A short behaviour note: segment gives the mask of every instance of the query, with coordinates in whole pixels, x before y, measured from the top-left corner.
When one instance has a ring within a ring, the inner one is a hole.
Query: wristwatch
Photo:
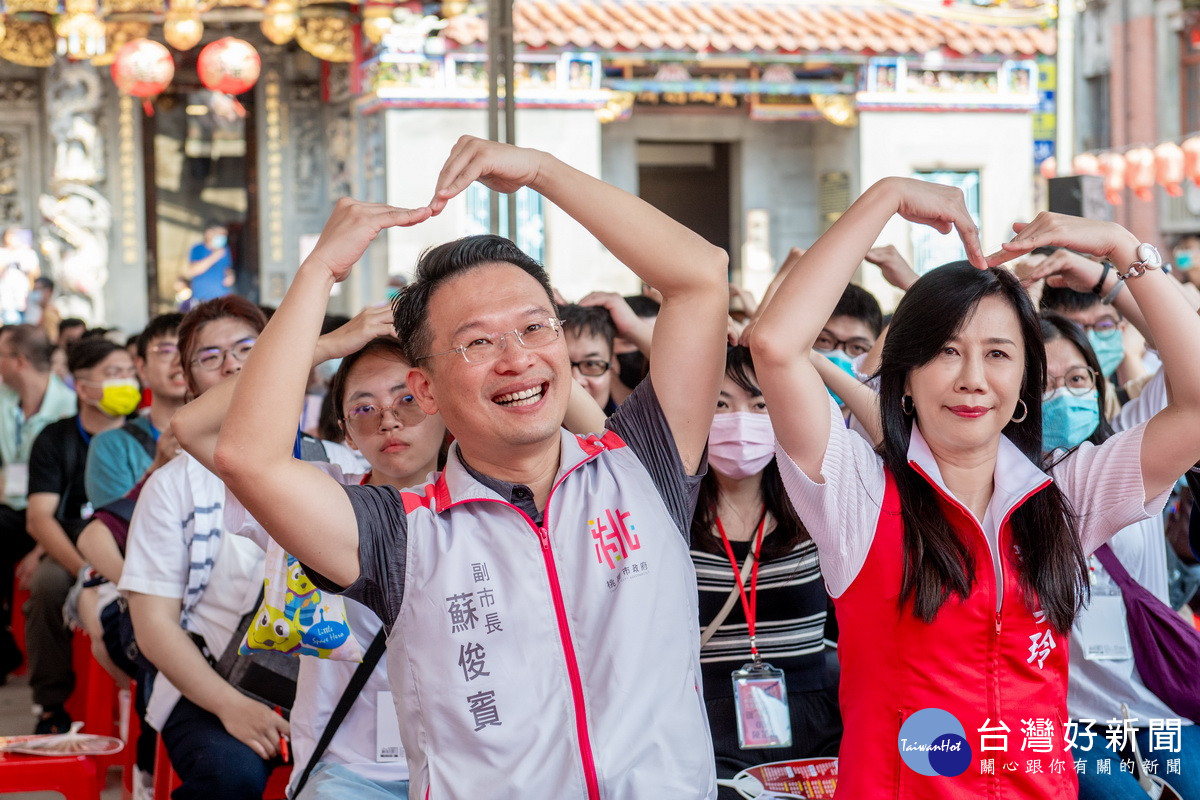
[[[1136,250],[1137,261],[1130,265],[1127,272],[1123,274],[1118,273],[1119,280],[1123,281],[1143,275],[1147,271],[1161,268],[1163,264],[1162,258],[1156,247],[1147,243],[1140,243]]]

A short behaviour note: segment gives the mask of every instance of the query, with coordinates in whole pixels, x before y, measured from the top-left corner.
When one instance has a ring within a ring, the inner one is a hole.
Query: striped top
[[[759,569],[756,638],[762,659],[785,672],[789,691],[821,688],[824,672],[824,634],[829,602],[820,571],[816,546],[811,540],[804,540],[783,558],[763,562]],[[706,698],[732,696],[730,673],[751,660],[747,622],[739,599],[715,634],[701,650],[701,662]],[[692,549],[691,556],[695,566],[699,595],[699,620],[701,631],[714,619],[735,586],[735,577],[726,554],[713,554]],[[752,542],[730,541],[740,566],[751,550]],[[750,580],[747,576],[747,600]]]

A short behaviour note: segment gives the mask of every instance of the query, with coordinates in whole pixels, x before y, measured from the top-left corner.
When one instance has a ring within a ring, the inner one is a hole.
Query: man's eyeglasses
[[[163,343],[149,347],[149,352],[153,354],[163,361],[172,361],[179,353],[179,349],[176,343]]]
[[[460,354],[467,363],[487,363],[497,358],[506,345],[505,340],[510,337],[527,350],[545,346],[558,339],[561,331],[561,321],[552,317],[546,319],[528,324],[522,328],[480,336],[466,343],[448,350],[419,357],[417,361],[454,353]]]
[[[237,342],[227,349],[215,347],[205,348],[197,351],[196,357],[192,359],[191,363],[198,365],[205,370],[211,371],[220,368],[224,363],[227,355],[231,355],[240,363],[244,363],[256,343],[256,339],[248,338]]]
[[[600,377],[609,371],[611,365],[609,361],[594,359],[587,359],[580,361],[571,361],[570,364],[573,369],[578,369],[581,375],[589,377]]]
[[[1096,382],[1095,375],[1092,370],[1086,367],[1077,367],[1068,371],[1065,375],[1059,376],[1047,374],[1047,381],[1044,390],[1043,399],[1048,399],[1052,396],[1059,386],[1065,387],[1070,394],[1077,396],[1083,396],[1095,388]]]
[[[814,346],[816,350],[831,351],[841,348],[848,356],[855,357],[868,353],[874,343],[862,337],[856,337],[846,340],[840,340],[827,330],[822,330],[815,342]]]
[[[363,403],[348,410],[345,419],[346,424],[351,433],[360,437],[368,435],[378,430],[385,414],[391,414],[405,428],[413,427],[423,421],[426,415],[417,404],[412,394],[404,394],[397,398],[394,403],[385,407],[374,403]]]
[[[1081,328],[1086,331],[1101,334],[1111,333],[1117,329],[1119,324],[1119,320],[1112,317],[1103,317],[1090,324],[1080,324]]]

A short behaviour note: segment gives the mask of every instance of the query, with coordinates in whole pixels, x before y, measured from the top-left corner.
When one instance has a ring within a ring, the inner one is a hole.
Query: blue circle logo
[[[926,708],[914,713],[903,723],[899,733],[898,746],[901,757],[907,766],[921,775],[955,777],[965,772],[971,763],[972,752],[961,723],[949,712],[936,708]]]

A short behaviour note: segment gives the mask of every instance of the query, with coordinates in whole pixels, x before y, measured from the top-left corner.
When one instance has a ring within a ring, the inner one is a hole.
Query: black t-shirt
[[[47,425],[34,441],[29,463],[28,494],[51,493],[59,495],[60,501],[55,516],[71,540],[75,541],[86,522],[82,514],[87,501],[84,479],[88,446],[91,436],[85,437],[77,417],[69,417]]]

